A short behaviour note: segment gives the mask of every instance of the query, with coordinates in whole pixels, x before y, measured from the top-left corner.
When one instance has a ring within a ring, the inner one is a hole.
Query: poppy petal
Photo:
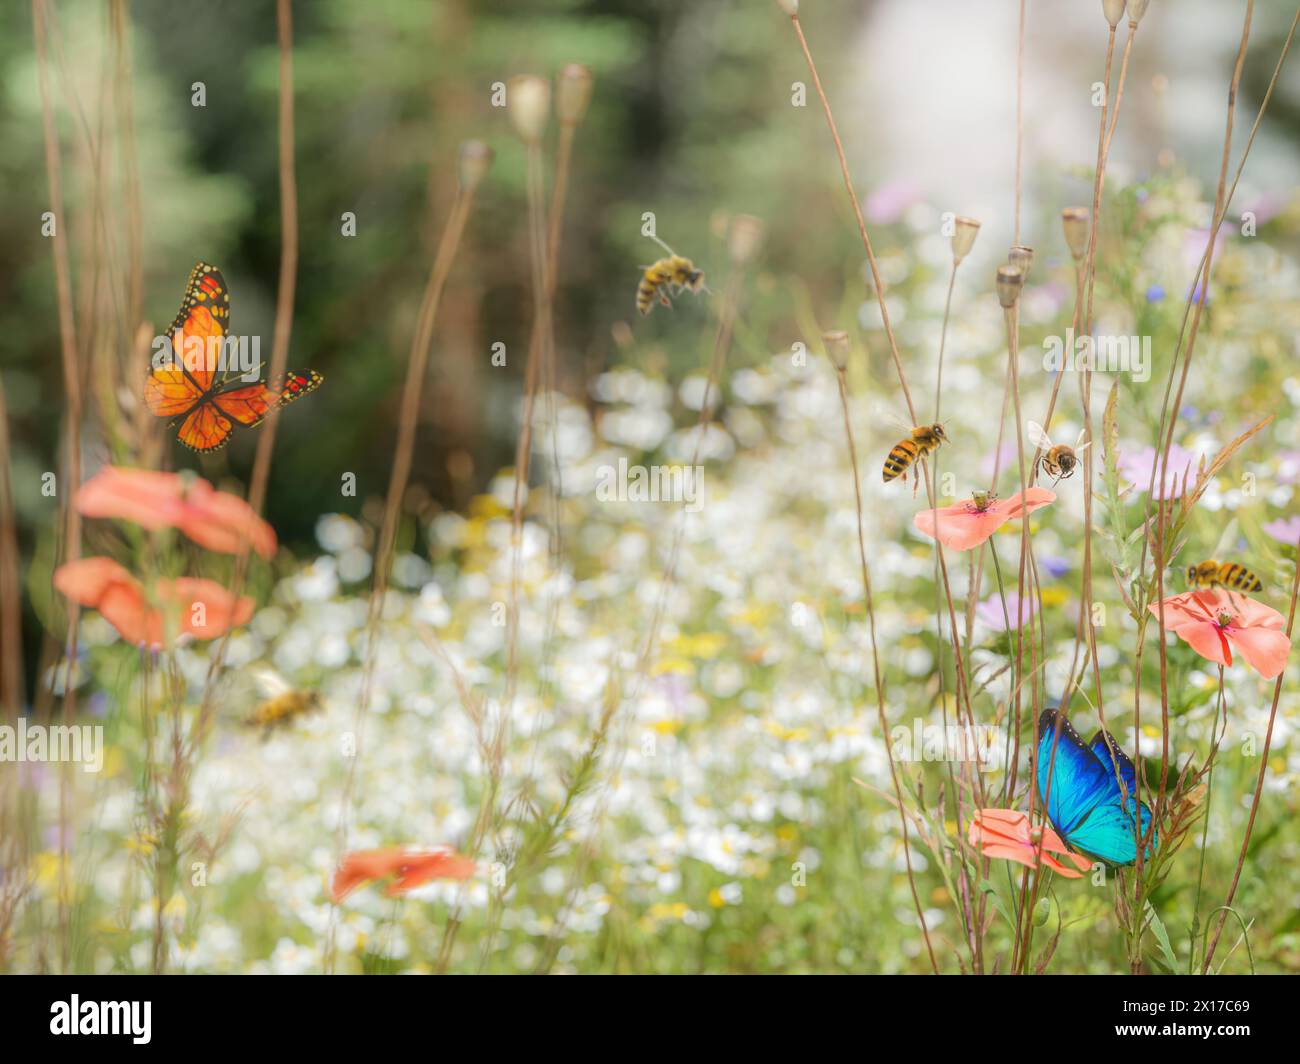
[[[1265,679],[1274,679],[1283,672],[1286,666],[1291,647],[1290,639],[1282,632],[1269,628],[1243,628],[1231,627],[1226,630],[1227,640],[1239,650],[1245,661]]]
[[[357,851],[346,854],[332,879],[331,894],[337,904],[363,883],[392,876],[398,877],[388,887],[386,893],[391,896],[397,896],[436,878],[464,880],[473,875],[477,867],[474,861],[445,846],[422,849],[413,847],[400,846],[367,851]]]
[[[149,606],[138,583],[114,583],[102,596],[97,606],[101,616],[111,624],[126,642],[139,646],[155,647],[161,644],[163,624],[160,614]]]
[[[986,842],[995,843],[1002,841],[1024,844],[1029,842],[1028,818],[1026,814],[1015,810],[991,808],[975,810],[968,831],[968,838],[972,845],[978,846]]]
[[[435,879],[447,879],[464,880],[473,875],[476,869],[475,862],[448,849],[413,855],[402,865],[396,881],[388,887],[387,893],[392,896],[407,892]]]
[[[245,595],[236,601],[231,593],[219,583],[208,579],[182,577],[172,581],[159,582],[159,599],[179,607],[180,632],[205,641],[216,638],[232,628],[242,626],[251,618],[254,608],[254,601]]]
[[[261,519],[247,502],[231,494],[218,491],[205,481],[198,481],[191,488],[186,498],[186,512],[179,527],[191,540],[208,549],[224,553],[238,553],[246,542],[265,559],[274,555],[277,543],[274,531],[268,523]]]
[[[914,527],[922,533],[938,541],[952,551],[966,551],[978,546],[988,540],[992,534],[1009,519],[1005,514],[992,508],[983,512],[968,509],[964,505],[921,511],[914,516]]]
[[[135,584],[134,577],[120,564],[106,557],[96,556],[76,560],[60,566],[53,574],[53,586],[64,596],[82,605],[94,608],[109,588],[117,584]]]
[[[1218,625],[1208,621],[1185,623],[1175,629],[1176,634],[1204,658],[1221,665],[1227,666],[1232,664],[1231,650]]]
[[[77,490],[76,505],[79,512],[87,517],[124,519],[150,530],[176,526],[181,517],[183,485],[179,474],[111,466],[105,466]]]
[[[1077,869],[1068,867],[1046,852],[1042,856],[1042,863],[1064,877],[1074,879],[1080,878],[1092,866],[1085,862],[1083,867]],[[1069,854],[1068,857],[1078,863],[1078,855]]]
[[[1055,501],[1058,495],[1050,490],[1039,487],[1031,487],[1022,493],[1018,493],[1007,500],[1005,505],[1008,518],[1013,519],[1027,513],[1031,513]]]
[[[1034,858],[1035,852],[1032,846],[995,843],[986,845],[981,850],[984,856],[1010,860],[1030,868],[1036,868]]]

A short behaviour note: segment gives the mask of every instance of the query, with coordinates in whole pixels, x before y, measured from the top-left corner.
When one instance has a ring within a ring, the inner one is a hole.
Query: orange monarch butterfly
[[[239,382],[238,372],[224,367],[213,351],[225,353],[229,321],[229,292],[219,269],[200,260],[191,272],[182,306],[167,333],[172,348],[167,356],[153,365],[144,390],[146,404],[153,415],[172,419],[168,427],[179,426],[178,440],[193,451],[212,452],[224,446],[234,432],[234,423],[251,428],[260,424],[272,407],[283,407],[318,387],[325,378],[314,370],[291,372],[275,384]]]

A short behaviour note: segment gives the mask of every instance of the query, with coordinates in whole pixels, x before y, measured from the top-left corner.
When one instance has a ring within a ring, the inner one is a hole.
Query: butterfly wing
[[[1131,797],[1136,796],[1136,771],[1132,761],[1114,738],[1107,731],[1099,730],[1094,736],[1089,747],[1108,769],[1113,780],[1116,772],[1124,787],[1124,793]],[[1115,789],[1119,792],[1118,782]]]
[[[230,320],[230,294],[220,270],[200,260],[190,274],[183,303],[168,332],[172,347],[170,359],[154,367],[144,389],[147,407],[157,416],[176,418],[180,425],[177,439],[186,446],[201,453],[216,450],[228,442],[236,423],[250,428],[260,424],[272,407],[284,406],[318,387],[324,378],[316,371],[292,372],[275,385],[259,382],[226,387],[227,377],[219,374]]]
[[[226,444],[233,432],[233,423],[217,409],[212,399],[203,400],[183,421],[178,432],[178,440],[185,446],[195,451],[206,452],[218,450]]]
[[[1133,811],[1136,807],[1136,799],[1130,799],[1125,807],[1116,795],[1094,807],[1073,830],[1066,840],[1071,845],[1113,865],[1130,865],[1136,860]],[[1142,831],[1147,832],[1150,821],[1150,809],[1143,803],[1141,807]],[[1147,846],[1147,860],[1154,855],[1155,842],[1154,833]]]
[[[289,372],[281,381],[272,386],[264,382],[231,388],[217,394],[213,401],[224,415],[247,427],[254,427],[260,424],[272,407],[278,406],[283,407],[314,390],[323,382],[323,376],[314,370]]]
[[[1102,729],[1093,737],[1090,747],[1108,769],[1113,788],[1110,801],[1089,817],[1081,830],[1093,845],[1079,838],[1079,846],[1117,864],[1131,864],[1136,858],[1136,848],[1133,836],[1134,813],[1138,810],[1136,775],[1134,763],[1114,738]],[[1144,834],[1152,817],[1149,808],[1144,801],[1140,805],[1141,827]],[[1153,833],[1148,846],[1147,858],[1153,856],[1156,840]],[[1118,825],[1122,838],[1116,833],[1112,824]]]
[[[213,386],[229,323],[229,294],[220,271],[205,262],[198,262],[191,272],[182,304],[168,331],[171,350],[168,358],[152,367],[144,389],[146,406],[156,417],[175,418],[179,423],[178,440],[195,451],[213,451],[224,445],[233,431],[231,420],[213,406],[207,394]]]
[[[202,398],[203,393],[195,381],[176,362],[167,362],[153,368],[145,383],[144,396],[147,407],[155,416],[169,418],[191,413]]]
[[[181,307],[167,332],[173,347],[173,361],[187,373],[202,392],[210,390],[216,378],[219,360],[229,328],[230,312],[229,292],[221,272],[209,264],[200,260],[191,271]]]
[[[1088,748],[1058,709],[1046,709],[1039,720],[1038,779],[1040,795],[1044,794],[1050,770],[1051,788],[1048,817],[1069,845],[1113,865],[1130,865],[1137,859],[1134,832],[1135,816],[1140,815],[1144,833],[1150,824],[1150,809],[1136,801],[1136,773],[1132,762],[1109,734],[1100,731]],[[1056,763],[1049,768],[1054,733],[1059,719],[1060,736],[1056,743]],[[1155,850],[1154,832],[1147,851],[1149,857]],[[1129,793],[1125,802],[1120,786],[1121,778]]]
[[[1113,774],[1109,773],[1105,764],[1088,748],[1059,709],[1049,708],[1043,711],[1038,725],[1037,780],[1040,797],[1044,799],[1049,819],[1067,842],[1073,843],[1072,833],[1098,805],[1109,799],[1116,786]]]

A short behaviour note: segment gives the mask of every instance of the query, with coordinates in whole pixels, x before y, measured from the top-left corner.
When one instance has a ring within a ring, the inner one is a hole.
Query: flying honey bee
[[[1252,571],[1237,563],[1231,562],[1220,563],[1214,560],[1206,560],[1197,565],[1189,566],[1186,571],[1186,576],[1189,586],[1199,589],[1221,586],[1241,591],[1259,591],[1263,589],[1263,583]]]
[[[1053,443],[1040,424],[1030,420],[1027,424],[1027,431],[1030,442],[1043,451],[1038,461],[1042,470],[1049,476],[1053,477],[1054,484],[1061,479],[1067,479],[1074,474],[1079,463],[1079,454],[1091,446],[1091,442],[1083,444],[1085,433],[1081,431],[1073,447]]]
[[[669,254],[650,265],[642,267],[643,273],[637,289],[636,302],[638,311],[643,316],[649,314],[652,309],[657,295],[659,304],[672,307],[669,292],[675,295],[686,289],[695,294],[705,289],[703,271],[696,268],[691,260],[677,254],[659,238],[651,236]]]
[[[256,670],[255,679],[265,699],[242,721],[246,726],[261,731],[263,740],[271,737],[276,731],[288,727],[299,718],[322,709],[325,702],[319,691],[293,688],[274,672],[268,669]]]
[[[900,476],[906,481],[907,470],[919,459],[929,455],[948,439],[942,423],[935,423],[930,425],[913,427],[910,431],[910,435],[901,440],[892,447],[884,463],[882,474],[883,481],[888,482]],[[919,483],[919,473],[913,471],[914,493]]]

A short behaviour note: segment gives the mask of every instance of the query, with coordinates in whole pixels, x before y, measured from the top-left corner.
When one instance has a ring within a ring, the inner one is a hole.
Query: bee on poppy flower
[[[1221,586],[1241,591],[1259,591],[1263,589],[1263,583],[1255,573],[1244,566],[1234,562],[1221,563],[1214,560],[1207,560],[1195,565],[1189,566],[1186,571],[1186,576],[1189,586],[1199,589],[1206,589]]]

